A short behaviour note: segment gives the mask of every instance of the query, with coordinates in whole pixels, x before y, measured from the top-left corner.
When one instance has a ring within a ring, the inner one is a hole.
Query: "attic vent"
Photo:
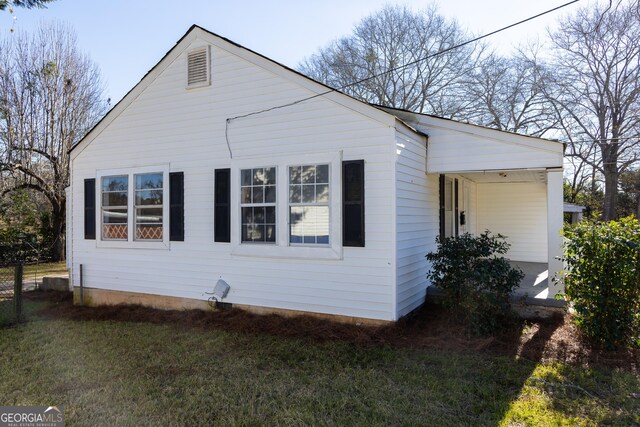
[[[189,88],[209,85],[209,51],[208,47],[204,47],[189,52],[187,58],[187,87]]]

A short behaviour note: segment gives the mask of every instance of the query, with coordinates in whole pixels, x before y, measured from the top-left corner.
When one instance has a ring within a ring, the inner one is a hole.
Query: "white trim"
[[[554,298],[557,294],[565,291],[564,286],[561,281],[556,280],[559,274],[564,268],[563,262],[561,259],[563,253],[561,232],[564,223],[563,214],[563,173],[562,169],[550,169],[547,173],[546,195],[547,211],[547,229],[548,285],[548,298]]]
[[[270,258],[313,259],[324,260],[338,260],[343,258],[341,227],[342,221],[341,202],[342,198],[341,171],[342,151],[331,153],[321,153],[279,156],[274,163],[274,157],[265,157],[249,159],[233,160],[231,164],[231,256]],[[289,244],[288,215],[289,204],[288,199],[288,167],[303,164],[330,164],[330,205],[329,245],[310,246]],[[240,170],[267,166],[275,166],[277,175],[276,182],[276,243],[241,243],[240,202]]]
[[[103,248],[155,249],[169,250],[170,246],[169,233],[169,164],[163,164],[162,165],[113,169],[97,170],[95,183],[96,187],[95,195],[96,199],[96,247]],[[134,176],[140,174],[151,173],[160,171],[163,175],[163,237],[162,241],[147,241],[135,240],[134,235],[135,226],[134,219],[135,180]],[[128,183],[128,196],[127,217],[128,235],[127,240],[102,240],[102,200],[101,181],[104,176],[125,175],[129,176]]]

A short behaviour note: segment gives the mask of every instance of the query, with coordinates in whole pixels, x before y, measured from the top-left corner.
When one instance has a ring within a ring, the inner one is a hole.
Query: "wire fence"
[[[22,320],[22,285],[23,267],[21,263],[7,263],[5,264],[0,264],[0,327],[10,325],[18,322]]]

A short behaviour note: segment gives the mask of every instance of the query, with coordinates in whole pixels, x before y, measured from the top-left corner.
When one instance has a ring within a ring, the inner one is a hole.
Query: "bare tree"
[[[638,0],[626,3],[599,5],[580,9],[574,14],[561,21],[558,30],[551,34],[552,43],[554,48],[552,64],[555,76],[555,83],[546,87],[548,95],[557,114],[561,128],[569,142],[567,156],[574,157],[591,169],[593,186],[599,176],[603,177],[605,193],[603,219],[615,219],[620,174],[640,161],[640,18]]]
[[[501,130],[521,133],[541,137],[556,128],[557,120],[546,96],[545,87],[550,77],[550,72],[538,58],[539,46],[531,46],[525,50],[519,48],[512,57],[500,56],[494,53],[481,60],[476,69],[471,72],[467,82],[465,94],[471,107],[467,116],[468,120],[481,125]]]
[[[65,24],[44,24],[34,34],[16,33],[0,41],[0,172],[7,191],[23,188],[41,193],[51,205],[51,219],[55,242],[52,253],[55,260],[64,259],[64,236],[66,199],[65,190],[69,183],[69,149],[96,123],[106,110],[108,102],[103,101],[103,86],[97,66],[85,55],[78,50],[74,31]]]
[[[444,51],[468,39],[466,34],[455,21],[450,21],[438,14],[437,9],[433,6],[421,13],[415,13],[406,7],[396,6],[387,6],[380,11],[362,20],[355,28],[352,35],[336,41],[305,60],[300,67],[302,72],[335,88],[341,88],[350,95],[372,103],[419,112],[427,112],[449,117],[460,116],[465,108],[464,100],[460,95],[465,77],[475,67],[483,47],[480,43]]]
[[[12,0],[14,1],[8,0],[0,0],[0,10],[6,10],[7,8],[18,7],[29,8],[27,9],[36,8],[45,8],[47,4],[52,2],[56,0]]]

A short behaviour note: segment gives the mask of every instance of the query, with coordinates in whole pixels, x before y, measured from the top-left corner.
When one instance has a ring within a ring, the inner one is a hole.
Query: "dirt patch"
[[[615,367],[640,373],[640,350],[624,349],[609,351],[590,345],[582,336],[567,314],[538,322],[529,322],[517,325],[498,335],[487,337],[470,337],[462,327],[449,321],[446,314],[438,305],[428,304],[413,315],[394,324],[378,327],[352,325],[328,321],[308,316],[284,317],[277,315],[258,315],[235,309],[222,311],[180,310],[160,310],[137,305],[125,305],[94,307],[73,306],[71,293],[53,292],[25,292],[25,298],[50,302],[38,313],[47,318],[57,318],[81,321],[96,320],[143,322],[158,324],[169,324],[185,328],[213,328],[236,333],[263,334],[303,339],[315,342],[339,341],[362,345],[385,345],[396,347],[417,348],[463,352],[484,352],[490,354],[546,362],[557,361],[573,365]]]

